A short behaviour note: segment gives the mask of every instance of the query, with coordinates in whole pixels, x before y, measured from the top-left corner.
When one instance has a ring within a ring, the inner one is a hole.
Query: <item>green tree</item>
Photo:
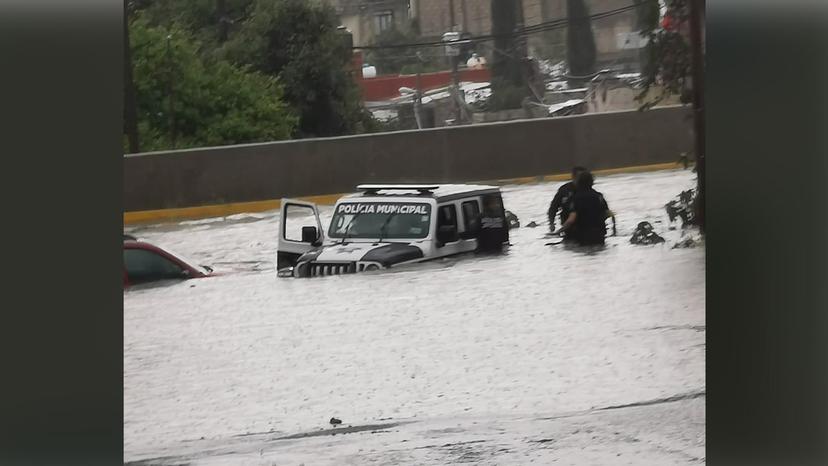
[[[238,30],[239,25],[249,14],[254,0],[130,0],[130,8],[132,12],[141,11],[142,15],[151,25],[169,27],[173,25],[189,30],[202,46],[202,53],[210,54],[218,45],[226,41],[232,33]]]
[[[280,140],[289,138],[296,123],[296,118],[284,101],[282,87],[275,78],[219,60],[205,60],[198,53],[199,43],[184,29],[172,26],[168,28],[153,27],[139,14],[129,22],[139,129],[142,151]]]
[[[374,120],[362,105],[360,92],[352,76],[352,52],[337,28],[339,24],[334,9],[328,4],[303,0],[257,0],[253,6],[249,17],[240,30],[223,48],[224,55],[237,63],[250,65],[260,72],[276,76],[284,86],[285,97],[299,115],[299,124],[295,134],[300,137],[317,137],[359,133],[373,130]]]
[[[695,160],[697,175],[697,188],[690,194],[681,193],[684,197],[693,196],[689,201],[693,208],[694,221],[704,232],[705,222],[705,168],[703,83],[694,89],[692,77],[694,70],[694,50],[698,52],[695,72],[698,79],[703,79],[703,31],[697,30],[699,43],[691,44],[692,31],[691,8],[695,8],[696,18],[701,18],[703,10],[703,1],[689,0],[664,0],[665,13],[662,19],[657,5],[647,8],[645,4],[638,10],[642,33],[648,40],[646,48],[647,59],[642,69],[643,89],[638,98],[643,101],[653,86],[659,86],[662,92],[654,99],[650,99],[640,107],[645,110],[657,104],[666,97],[672,95],[679,95],[682,103],[686,104],[694,100],[693,96],[696,92],[699,99],[694,102],[694,112],[696,143]]]
[[[568,20],[567,37],[567,60],[570,76],[579,77],[591,76],[595,72],[596,54],[596,48],[589,11],[584,0],[567,0],[567,16]],[[569,78],[570,86],[582,86],[588,79]]]
[[[686,24],[689,17],[689,5],[687,0],[667,0],[665,3],[668,21],[667,28],[661,26],[658,3],[654,1],[643,3],[638,10],[638,19],[642,36],[647,37],[647,44],[643,52],[645,58],[642,69],[643,89],[639,97],[643,99],[652,87],[658,85],[661,89],[660,94],[642,106],[642,110],[651,107],[670,95],[679,95],[683,104],[691,101],[691,54],[689,38],[681,32],[681,25]]]

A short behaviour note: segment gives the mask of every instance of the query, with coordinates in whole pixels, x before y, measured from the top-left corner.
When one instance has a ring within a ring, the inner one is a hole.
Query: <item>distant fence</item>
[[[398,76],[380,76],[373,78],[362,78],[357,80],[362,92],[362,100],[367,101],[382,101],[401,96],[399,90],[402,86],[417,89],[417,75],[400,75]],[[441,71],[443,72],[423,73],[420,77],[420,85],[423,91],[448,86],[452,81],[451,71]],[[491,76],[489,69],[467,69],[459,71],[459,80],[469,82],[490,82]]]
[[[356,184],[368,182],[460,182],[514,178],[567,172],[573,165],[583,165],[593,169],[607,169],[678,161],[680,153],[692,150],[691,110],[681,107],[664,107],[643,112],[633,111],[584,115],[333,138],[313,139],[128,155],[124,157],[124,211],[138,211],[269,200],[292,196],[310,196],[354,191]]]

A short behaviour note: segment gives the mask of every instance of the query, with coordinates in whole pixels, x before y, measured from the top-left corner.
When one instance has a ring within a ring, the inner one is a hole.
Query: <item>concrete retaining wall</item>
[[[124,211],[140,211],[349,192],[362,182],[456,182],[503,179],[567,172],[574,165],[583,165],[595,170],[671,162],[692,148],[691,110],[681,107],[666,107],[643,112],[618,112],[368,135],[280,142],[129,155],[124,157]]]

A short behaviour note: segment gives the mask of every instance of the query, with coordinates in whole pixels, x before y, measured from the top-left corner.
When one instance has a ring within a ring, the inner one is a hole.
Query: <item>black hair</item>
[[[581,189],[587,189],[592,187],[594,183],[594,178],[592,174],[588,171],[583,171],[577,176],[576,181],[576,186]]]
[[[572,168],[572,175],[573,177],[577,177],[579,173],[587,172],[588,171],[585,167],[581,166],[576,166]]]

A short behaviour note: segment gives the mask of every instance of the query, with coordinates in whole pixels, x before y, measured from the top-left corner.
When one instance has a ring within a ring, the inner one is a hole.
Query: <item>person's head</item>
[[[578,177],[580,173],[587,172],[587,168],[580,166],[576,166],[572,168],[572,173],[571,171],[573,181],[577,180]]]
[[[499,211],[501,207],[500,199],[496,196],[490,196],[485,199],[484,205],[484,210],[490,213],[494,213]]]
[[[591,189],[594,183],[594,178],[592,174],[588,171],[584,170],[578,174],[575,180],[575,186],[579,189]]]

